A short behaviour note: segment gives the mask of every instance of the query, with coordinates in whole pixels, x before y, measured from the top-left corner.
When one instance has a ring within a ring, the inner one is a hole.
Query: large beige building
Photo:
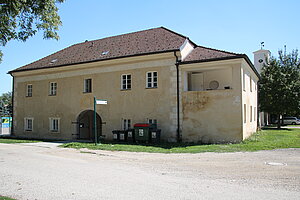
[[[243,140],[257,130],[257,88],[258,74],[248,57],[244,54],[237,54],[199,46],[194,43],[188,38],[162,27],[76,44],[10,72],[13,77],[13,134],[20,137],[59,139],[93,139],[93,98],[108,100],[106,105],[97,105],[97,131],[108,140],[112,140],[112,130],[130,128],[136,123],[144,122],[157,123],[158,128],[162,130],[161,138],[166,141],[175,142],[175,141],[213,143],[220,142],[235,142]]]

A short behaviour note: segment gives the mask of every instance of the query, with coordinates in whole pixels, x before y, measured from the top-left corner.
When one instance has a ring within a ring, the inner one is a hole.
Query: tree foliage
[[[260,84],[259,95],[260,109],[271,114],[275,114],[279,117],[281,115],[287,115],[294,116],[300,114],[300,62],[298,56],[298,50],[293,50],[291,53],[287,54],[280,50],[278,58],[272,57],[268,65],[265,65],[262,69]],[[278,128],[280,128],[280,120],[278,120]]]
[[[59,27],[62,23],[58,14],[58,9],[55,3],[61,3],[65,0],[0,0],[0,46],[4,46],[11,40],[17,40],[25,42],[29,38],[35,35],[39,31],[43,31],[43,39],[50,39],[52,38],[58,40],[59,38],[57,31]],[[0,60],[2,54],[0,51]]]
[[[10,92],[6,92],[8,93],[3,93],[0,97],[0,117],[2,116],[9,115],[11,114],[12,106],[12,93]]]

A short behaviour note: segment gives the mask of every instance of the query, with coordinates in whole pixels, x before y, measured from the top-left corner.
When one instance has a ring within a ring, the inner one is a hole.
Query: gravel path
[[[90,200],[95,199],[300,199],[300,149],[289,149],[257,152],[180,154],[135,153],[125,152],[95,151],[84,149],[79,150],[58,148],[56,143],[32,143],[30,144],[0,144],[0,195],[9,196],[21,200],[33,200],[86,199]]]

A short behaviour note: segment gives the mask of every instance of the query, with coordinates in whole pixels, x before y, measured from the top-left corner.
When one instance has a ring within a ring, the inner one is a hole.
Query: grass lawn
[[[236,144],[222,144],[202,145],[198,144],[176,143],[150,144],[111,144],[105,143],[100,145],[96,145],[92,143],[69,143],[61,145],[61,147],[70,148],[77,148],[75,149],[85,148],[97,150],[123,151],[138,152],[165,153],[189,153],[212,152],[230,152],[249,151],[268,150],[286,148],[300,148],[300,129],[295,129],[291,128],[287,129],[281,129],[279,130],[270,128],[270,129],[263,130],[256,133],[246,140],[240,143]]]
[[[0,200],[16,200],[8,197],[0,196]]]
[[[12,144],[13,143],[27,143],[42,142],[40,141],[31,140],[19,139],[8,139],[0,138],[0,143]],[[1,196],[0,199],[1,200]]]

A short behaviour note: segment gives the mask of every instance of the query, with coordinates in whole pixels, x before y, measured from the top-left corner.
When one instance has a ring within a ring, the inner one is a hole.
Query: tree
[[[297,115],[297,113],[300,113],[300,62],[298,56],[298,50],[294,50],[288,54],[284,53],[280,49],[278,58],[272,57],[269,64],[264,66],[262,69],[259,92],[260,109],[271,114],[276,114],[278,117],[278,122],[277,126],[279,129],[281,124],[280,119],[280,115]]]
[[[10,40],[17,40],[25,42],[29,38],[35,35],[39,31],[43,31],[43,39],[54,39],[59,40],[58,32],[58,28],[62,23],[58,14],[58,9],[55,3],[61,3],[65,0],[0,0],[0,46],[4,47]],[[2,53],[0,50],[0,61],[1,63]]]
[[[3,93],[0,97],[0,117],[5,115],[9,115],[11,114],[12,104],[12,93],[10,92],[6,92],[8,93]]]

